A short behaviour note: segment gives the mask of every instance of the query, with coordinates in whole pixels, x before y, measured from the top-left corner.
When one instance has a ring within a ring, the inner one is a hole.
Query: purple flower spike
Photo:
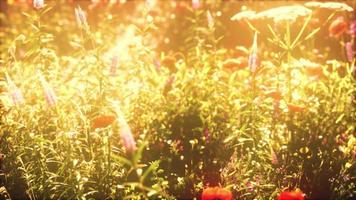
[[[125,149],[127,153],[132,153],[137,149],[136,144],[136,143],[133,136],[130,128],[128,124],[127,125],[126,121],[120,123],[120,137],[123,143]]]
[[[254,36],[253,44],[251,50],[249,57],[249,63],[248,61],[249,67],[252,73],[255,73],[257,69],[258,65],[258,54],[257,37],[257,31]]]
[[[44,90],[45,98],[47,102],[50,107],[55,107],[57,103],[57,98],[52,88],[48,87],[44,88]]]
[[[136,142],[133,136],[131,129],[126,120],[124,117],[124,116],[120,109],[118,108],[117,112],[117,116],[119,127],[120,125],[119,133],[121,140],[125,149],[127,153],[132,153],[137,149]]]
[[[354,55],[353,47],[351,42],[347,42],[345,45],[346,53],[348,61],[351,62],[353,61]]]
[[[75,14],[78,25],[82,28],[86,28],[84,29],[88,28],[88,26],[86,16],[84,12],[79,5],[76,9],[75,7]]]
[[[110,70],[110,75],[114,76],[115,74],[116,76],[116,72],[118,64],[118,56],[113,56],[112,59]]]
[[[9,90],[9,94],[10,94],[14,105],[20,105],[25,103],[23,95],[21,91],[15,84],[8,75],[7,73],[6,76]]]
[[[356,20],[353,20],[350,24],[350,34],[354,37],[356,37]]]
[[[57,104],[57,97],[54,91],[50,86],[43,76],[39,73],[39,76],[41,84],[43,88],[44,96],[46,100],[46,101],[50,107],[55,107]]]

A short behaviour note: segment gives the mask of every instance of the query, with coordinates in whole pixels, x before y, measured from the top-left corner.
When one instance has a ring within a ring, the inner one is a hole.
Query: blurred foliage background
[[[44,8],[34,9],[31,2],[1,1],[0,88],[0,147],[2,168],[0,183],[10,196],[15,199],[199,199],[204,188],[217,186],[228,188],[236,199],[275,199],[281,191],[299,189],[305,193],[306,199],[354,199],[356,194],[355,175],[356,142],[355,135],[355,59],[347,60],[346,42],[356,43],[351,26],[355,19],[354,13],[335,9],[312,9],[312,15],[299,17],[289,24],[277,24],[271,18],[248,22],[230,20],[237,12],[252,10],[258,12],[286,5],[304,5],[305,1],[203,1],[195,9],[191,1],[124,1],[113,3],[101,1],[46,1]],[[330,36],[330,25],[341,16],[347,25],[339,37]],[[256,31],[258,67],[254,72],[249,67],[249,56]],[[88,25],[76,20],[75,9],[83,8]],[[129,148],[127,133],[131,133],[138,148]],[[208,9],[213,17],[213,26],[207,19]],[[344,1],[354,9],[355,1]],[[19,98],[19,90],[24,99]]]

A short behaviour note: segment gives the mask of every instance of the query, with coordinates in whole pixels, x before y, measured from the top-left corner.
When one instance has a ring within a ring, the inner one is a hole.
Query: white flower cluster
[[[274,22],[277,23],[288,21],[289,22],[294,22],[299,17],[310,15],[312,12],[311,10],[303,6],[299,5],[294,5],[296,6],[283,6],[270,9],[257,13],[254,11],[243,11],[236,14],[230,19],[233,20],[239,20],[246,19],[244,20],[263,19],[273,19]]]
[[[315,8],[322,8],[334,10],[339,11],[345,11],[350,12],[354,11],[354,9],[346,4],[345,3],[333,2],[308,2],[304,4],[306,7]]]

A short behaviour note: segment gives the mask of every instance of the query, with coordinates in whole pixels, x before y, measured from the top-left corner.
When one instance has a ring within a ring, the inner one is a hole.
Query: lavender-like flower
[[[86,16],[84,12],[79,5],[76,9],[75,7],[75,14],[78,25],[82,28],[83,28],[87,29],[88,27]]]
[[[213,29],[214,25],[214,20],[210,11],[207,11],[207,17],[208,25],[209,29]]]
[[[54,91],[50,86],[43,76],[39,73],[39,77],[41,84],[43,88],[44,95],[47,102],[50,107],[55,107],[57,104],[57,97]]]
[[[356,20],[353,20],[350,24],[350,32],[351,36],[356,37]]]
[[[258,55],[257,38],[257,31],[254,36],[253,44],[251,48],[251,51],[249,57],[249,63],[248,61],[249,67],[252,73],[256,72],[258,65]]]
[[[352,62],[354,57],[354,53],[353,49],[352,42],[347,42],[345,45],[346,52],[347,58],[348,61],[351,62]]]
[[[121,140],[127,153],[132,153],[137,149],[136,144],[136,142],[133,136],[132,132],[123,115],[121,111],[118,107],[117,113],[118,117],[118,122],[120,127],[119,132]]]
[[[114,76],[116,73],[118,62],[118,56],[114,55],[116,56],[113,56],[111,62],[112,60],[111,64],[110,69],[110,75]]]
[[[8,90],[12,98],[13,104],[16,105],[20,105],[25,103],[23,95],[21,91],[15,84],[11,79],[7,73],[6,75],[8,87]]]
[[[199,9],[201,6],[200,0],[192,0],[192,8],[195,9]]]
[[[120,136],[127,153],[132,153],[137,149],[136,144],[136,143],[133,136],[130,128],[126,121],[124,121],[120,123]]]
[[[40,9],[44,7],[44,0],[33,0],[33,7],[36,9]]]

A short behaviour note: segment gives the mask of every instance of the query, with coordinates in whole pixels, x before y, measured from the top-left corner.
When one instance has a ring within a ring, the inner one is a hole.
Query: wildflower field
[[[356,81],[355,53],[356,47],[356,2],[351,0],[334,2],[298,1],[175,0],[0,0],[0,200],[19,199],[111,199],[282,200],[356,200]]]

